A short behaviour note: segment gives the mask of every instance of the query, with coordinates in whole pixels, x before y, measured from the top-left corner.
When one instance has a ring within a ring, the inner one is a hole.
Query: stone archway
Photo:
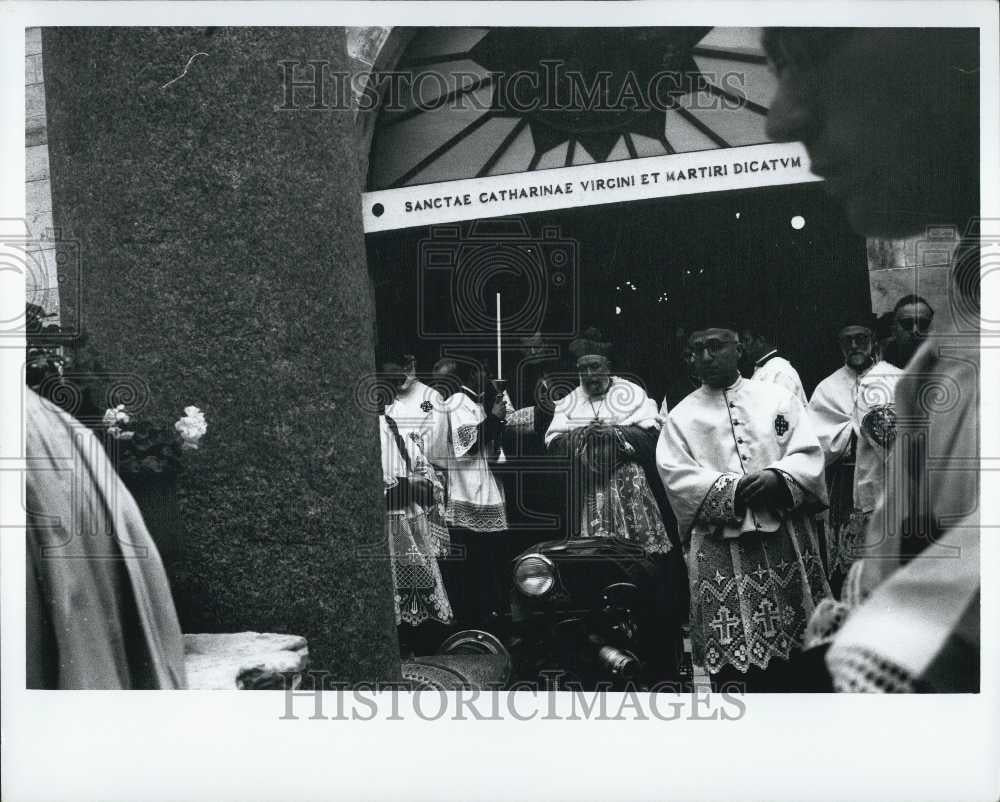
[[[928,298],[934,307],[944,312],[939,323],[946,327],[950,318],[951,302],[949,276],[951,255],[957,243],[956,232],[938,231],[928,235],[899,240],[869,238],[867,242],[867,259],[869,270],[872,311],[879,315],[891,310],[895,300],[905,294],[916,293]],[[390,27],[347,28],[347,49],[349,58],[356,71],[370,79],[373,73],[395,69],[419,29]],[[358,139],[358,152],[366,174],[370,168],[372,141],[380,107],[355,110]],[[357,87],[366,85],[362,80]]]

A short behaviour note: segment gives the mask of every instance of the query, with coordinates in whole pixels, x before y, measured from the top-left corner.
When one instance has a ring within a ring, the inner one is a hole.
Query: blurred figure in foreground
[[[977,28],[919,29],[821,29],[774,28],[766,30],[763,43],[780,82],[768,116],[767,131],[773,140],[804,142],[814,172],[826,179],[825,189],[841,200],[854,230],[866,236],[903,237],[921,234],[930,226],[952,225],[966,237],[955,252],[951,278],[952,318],[966,327],[966,332],[936,332],[914,353],[896,387],[897,443],[889,470],[886,494],[866,528],[864,557],[853,565],[845,582],[842,605],[831,602],[811,628],[814,642],[832,641],[826,660],[836,689],[848,691],[900,691],[973,692],[979,689],[978,337],[979,302],[979,33]],[[945,404],[936,388],[949,387]]]
[[[69,415],[26,388],[25,397],[27,473],[26,480],[27,547],[26,552],[26,686],[33,689],[165,689],[186,687],[182,636],[163,564],[138,508],[97,438]]]

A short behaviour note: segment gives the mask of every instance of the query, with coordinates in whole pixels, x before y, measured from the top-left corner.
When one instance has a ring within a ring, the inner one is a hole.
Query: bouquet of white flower
[[[135,418],[127,412],[124,405],[120,404],[115,407],[107,409],[102,419],[109,449],[113,440],[118,471],[127,476],[152,474],[173,473],[178,469],[181,451],[198,449],[201,440],[208,428],[204,413],[196,406],[185,407],[183,416],[174,423],[173,427],[155,426],[146,421],[136,422]]]
[[[175,423],[174,427],[181,439],[181,447],[185,449],[197,449],[201,439],[207,431],[207,423],[204,415],[197,406],[187,406],[184,410],[184,416]]]
[[[123,428],[131,423],[131,416],[126,413],[124,404],[120,404],[113,408],[108,408],[105,413],[102,420],[108,435],[116,439],[128,440],[134,436],[135,432]]]

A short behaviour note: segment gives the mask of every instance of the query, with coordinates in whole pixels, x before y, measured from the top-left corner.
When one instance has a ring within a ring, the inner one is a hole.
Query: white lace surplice
[[[453,620],[453,614],[444,586],[436,556],[447,552],[449,545],[448,531],[444,523],[443,504],[443,488],[433,469],[413,442],[403,437],[410,461],[409,469],[399,449],[396,439],[384,417],[379,417],[380,427],[384,489],[386,493],[398,484],[401,478],[410,478],[415,468],[435,486],[434,502],[426,509],[412,501],[403,508],[388,508],[386,512],[386,528],[396,610],[396,622],[416,626],[428,620],[434,620],[447,624]]]
[[[416,446],[424,457],[435,465],[441,465],[448,455],[448,423],[444,400],[438,391],[417,380],[405,390],[400,392],[392,404],[386,408],[386,412],[396,423],[400,433],[408,443]]]
[[[503,488],[494,476],[488,461],[491,445],[478,443],[478,427],[487,418],[482,407],[461,391],[449,397],[445,403],[449,425],[448,476],[449,480],[446,519],[449,525],[479,532],[500,532],[507,530],[506,504]],[[480,448],[470,453],[478,444]]]

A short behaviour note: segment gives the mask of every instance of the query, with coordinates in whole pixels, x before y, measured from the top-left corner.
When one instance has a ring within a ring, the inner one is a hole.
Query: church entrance
[[[597,327],[614,345],[615,369],[638,379],[658,399],[681,370],[681,349],[693,328],[711,324],[768,331],[800,373],[807,392],[840,364],[835,332],[851,318],[871,311],[864,239],[852,233],[838,208],[816,183],[541,212],[535,214],[416,227],[367,235],[368,257],[375,288],[379,341],[412,349],[423,371],[447,353],[463,352],[477,355],[495,372],[495,296],[501,293],[505,378],[516,383],[519,342],[538,331],[544,344],[564,356],[569,342],[588,327]]]

